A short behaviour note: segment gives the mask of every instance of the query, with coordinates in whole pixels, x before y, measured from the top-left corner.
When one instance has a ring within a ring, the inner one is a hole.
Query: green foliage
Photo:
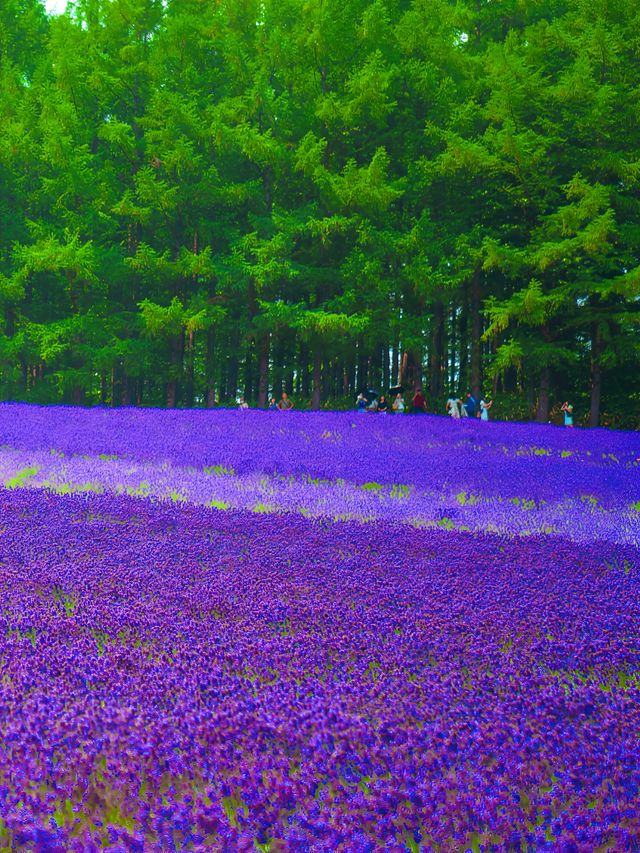
[[[217,4],[179,0],[127,0],[125,16],[119,3],[76,2],[66,15],[47,18],[38,0],[6,0],[0,11],[0,389],[2,397],[93,404],[203,405],[244,394],[253,402],[284,389],[318,408],[324,398],[349,405],[360,388],[425,384],[436,401],[451,387],[480,389],[488,379],[505,412],[546,416],[558,396],[612,424],[638,425],[640,334],[639,124],[636,102],[638,10],[625,0],[604,6],[550,2],[507,4],[389,3],[384,0],[294,0]]]
[[[35,477],[39,470],[37,466],[35,467],[25,468],[12,477],[4,481],[4,487],[8,489],[23,488],[26,486],[29,481]]]

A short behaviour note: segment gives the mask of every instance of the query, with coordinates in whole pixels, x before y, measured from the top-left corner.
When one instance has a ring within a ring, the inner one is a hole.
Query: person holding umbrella
[[[367,411],[371,413],[377,413],[378,409],[378,392],[372,389],[368,389],[365,394],[368,404]]]

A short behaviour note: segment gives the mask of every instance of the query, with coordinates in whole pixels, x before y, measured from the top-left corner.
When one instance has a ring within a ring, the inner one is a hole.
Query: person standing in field
[[[467,416],[471,418],[475,417],[478,410],[478,402],[471,392],[468,392],[466,402],[464,403],[464,407],[466,411]]]
[[[573,428],[573,405],[566,400],[561,407],[561,410],[564,414],[564,426]]]
[[[249,406],[244,396],[241,396],[239,401],[238,408],[241,410],[245,410],[249,408]]]
[[[412,413],[425,413],[427,410],[427,404],[421,386],[415,392],[412,401]]]
[[[286,392],[283,392],[280,400],[277,405],[278,409],[281,411],[290,411],[294,405]]]
[[[377,406],[378,413],[387,414],[389,410],[389,404],[384,394],[381,394],[378,403],[378,408]]]
[[[480,419],[483,421],[489,421],[489,410],[493,404],[493,401],[488,401],[488,402],[481,398],[479,406],[480,408]]]
[[[399,414],[405,412],[405,406],[404,399],[401,393],[398,393],[395,398],[393,403],[392,408],[394,412]]]
[[[275,397],[271,397],[270,400],[268,408],[269,411],[276,411],[278,410],[278,406]]]
[[[453,393],[449,398],[446,403],[446,412],[454,419],[460,419],[460,407],[461,401]]]
[[[356,411],[359,413],[365,413],[368,401],[364,396],[362,392],[358,394],[356,401]]]

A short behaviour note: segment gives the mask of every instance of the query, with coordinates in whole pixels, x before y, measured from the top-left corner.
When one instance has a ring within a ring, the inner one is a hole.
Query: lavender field
[[[0,848],[39,851],[132,850],[261,851],[640,850],[640,442],[638,434],[415,417],[336,414],[72,409],[1,405],[0,421]]]

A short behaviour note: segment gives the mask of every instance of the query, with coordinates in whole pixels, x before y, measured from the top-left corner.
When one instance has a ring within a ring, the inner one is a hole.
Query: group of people
[[[269,411],[290,411],[295,407],[293,402],[286,392],[283,392],[279,401],[276,401],[276,397],[270,397],[268,408]],[[242,410],[249,409],[249,405],[244,396],[239,397],[238,409]]]
[[[365,392],[361,392],[356,399],[356,411],[360,413],[366,412],[384,414],[391,412],[398,413],[404,413],[406,409],[403,393],[399,392],[392,396],[391,400],[384,394],[377,395],[371,392],[367,397]],[[493,403],[484,399],[477,400],[470,391],[464,402],[455,395],[450,396],[446,404],[446,413],[456,419],[470,417],[477,417],[485,421],[489,420],[489,411]],[[422,389],[418,388],[413,395],[411,409],[412,413],[424,413],[428,411],[427,402]]]
[[[404,399],[401,393],[397,393],[391,404],[385,394],[374,396],[369,400],[361,391],[356,400],[356,410],[361,413],[364,412],[386,414],[390,412],[405,413],[405,406]]]
[[[449,395],[445,407],[446,413],[454,419],[475,418],[485,421],[489,421],[489,413],[494,401],[482,398],[478,399],[469,391],[464,401],[454,394]],[[367,396],[362,392],[358,394],[356,401],[356,411],[360,413],[373,413],[386,414],[391,412],[401,414],[405,412],[406,408],[403,393],[400,391],[392,395],[392,401],[384,394],[378,394],[374,392],[368,392]],[[269,399],[268,411],[291,411],[294,407],[294,403],[285,391],[278,401],[274,396]],[[413,396],[411,402],[411,413],[424,413],[428,411],[427,402],[422,389],[418,387]],[[564,415],[564,426],[573,427],[573,405],[567,401],[560,407]],[[248,409],[249,405],[244,396],[240,396],[238,406],[240,410]]]
[[[494,401],[488,401],[483,398],[479,400],[470,392],[468,392],[465,402],[453,394],[449,397],[446,403],[446,411],[453,419],[459,419],[468,417],[473,418],[477,417],[484,421],[489,421],[489,411]]]

